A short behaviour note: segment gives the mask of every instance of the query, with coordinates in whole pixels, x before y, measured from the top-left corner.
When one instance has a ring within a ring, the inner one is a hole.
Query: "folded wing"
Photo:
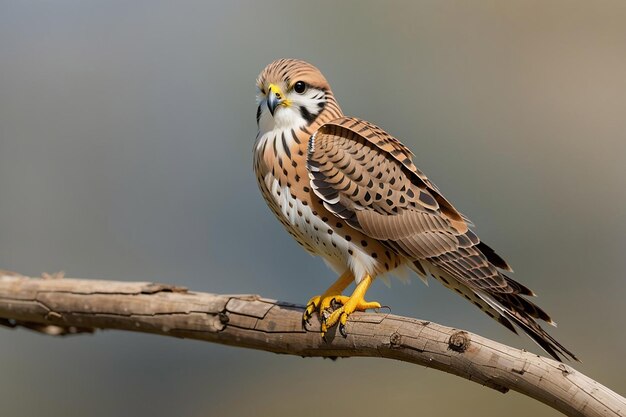
[[[346,221],[350,226],[379,241],[412,262],[418,272],[424,272],[425,267],[438,279],[464,296],[512,331],[511,321],[519,326],[555,358],[559,359],[558,353],[575,356],[540,328],[534,318],[552,322],[546,313],[522,295],[534,295],[529,289],[505,275],[503,271],[511,271],[510,266],[470,230],[468,220],[445,199],[437,188],[412,162],[412,152],[396,139],[374,125],[359,119],[344,117],[322,125],[309,141],[308,164],[311,186],[329,211]]]

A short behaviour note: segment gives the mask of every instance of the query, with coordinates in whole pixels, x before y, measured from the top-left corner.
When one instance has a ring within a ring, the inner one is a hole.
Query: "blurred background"
[[[0,268],[32,275],[63,270],[72,277],[171,282],[198,291],[257,294],[302,304],[336,279],[323,263],[303,252],[273,217],[258,192],[252,171],[252,146],[255,136],[255,78],[265,65],[280,56],[307,59],[323,70],[346,114],[362,117],[382,126],[414,150],[417,163],[457,207],[472,218],[480,236],[512,264],[518,279],[539,293],[538,301],[561,325],[550,332],[584,361],[574,367],[622,394],[626,394],[625,334],[626,206],[626,6],[625,2],[527,1],[316,2],[222,1],[85,1],[23,2],[0,0]],[[0,329],[0,402],[3,416],[192,416],[291,415],[349,414],[528,416],[557,416],[551,408],[513,392],[504,395],[451,375],[403,363],[371,359],[307,359],[140,334],[109,332],[64,339]],[[542,353],[532,342],[512,334],[438,283],[426,287],[417,280],[406,286],[395,280],[390,289],[378,282],[368,295],[392,307],[393,312],[474,331],[504,343]]]

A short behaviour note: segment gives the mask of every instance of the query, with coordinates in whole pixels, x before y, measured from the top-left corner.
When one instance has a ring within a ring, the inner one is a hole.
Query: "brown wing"
[[[514,330],[511,321],[517,324],[534,340],[558,361],[560,354],[576,357],[542,329],[533,318],[538,318],[552,323],[550,317],[540,308],[521,296],[534,294],[529,289],[505,275],[501,270],[511,270],[508,264],[470,230],[467,221],[441,194],[437,187],[412,163],[412,153],[396,139],[370,123],[354,118],[340,118],[321,126],[309,141],[308,164],[311,186],[329,211],[346,220],[349,225],[378,240],[418,265],[423,261],[435,266],[436,277],[447,286],[456,286],[457,291],[507,328]]]
[[[411,152],[396,139],[370,123],[354,118],[340,118],[322,126],[312,137],[309,144],[308,164],[313,189],[331,212],[344,219],[353,227],[382,242],[411,260],[427,260],[448,272],[471,288],[502,293],[513,293],[517,291],[498,270],[511,268],[471,231],[463,217],[441,194],[434,184],[413,165]]]

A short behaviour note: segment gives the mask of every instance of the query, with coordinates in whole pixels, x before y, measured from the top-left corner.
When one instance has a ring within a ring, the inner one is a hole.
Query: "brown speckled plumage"
[[[554,357],[575,356],[544,331],[534,319],[552,322],[547,314],[524,296],[533,296],[532,291],[504,274],[512,268],[471,230],[469,221],[446,200],[438,189],[414,164],[412,151],[374,124],[356,118],[344,117],[325,78],[314,66],[300,60],[278,60],[268,66],[258,78],[259,108],[257,112],[259,132],[255,146],[254,166],[261,191],[271,209],[287,230],[307,251],[320,256],[339,273],[351,271],[357,283],[368,275],[374,277],[406,265],[425,279],[430,274],[514,332],[513,322]],[[269,94],[275,94],[280,100],[280,104],[270,103]],[[299,94],[296,84],[300,80],[307,88]]]

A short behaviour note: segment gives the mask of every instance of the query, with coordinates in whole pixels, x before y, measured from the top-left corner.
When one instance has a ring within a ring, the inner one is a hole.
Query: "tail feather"
[[[481,241],[476,246],[479,251],[483,254],[490,263],[499,268],[506,271],[512,272],[511,266],[499,255],[490,247]]]
[[[514,289],[514,293],[533,297],[537,295],[532,291],[532,290],[520,283],[516,281],[504,274],[503,275],[504,277],[509,286]]]
[[[501,314],[521,328],[528,336],[557,361],[562,362],[562,357],[580,361],[577,357],[543,329],[533,318],[534,316],[524,310],[518,309],[520,305],[525,306],[530,305],[533,313],[538,310],[543,312],[547,318],[540,317],[549,323],[554,323],[549,316],[535,305],[519,296],[508,294],[506,298],[498,294],[477,293],[481,298]],[[510,304],[508,302],[513,296],[524,301]]]
[[[535,304],[519,295],[514,293],[509,294],[493,294],[493,297],[503,305],[525,313],[531,317],[540,319],[548,323],[552,324],[554,323],[550,316],[542,309]]]
[[[436,266],[425,262],[415,261],[411,268],[424,280],[430,275],[438,279],[443,285],[457,293],[472,303],[492,318],[513,332],[517,334],[515,326],[521,329],[546,352],[560,363],[564,357],[579,361],[577,357],[543,329],[534,319],[540,319],[550,324],[556,325],[550,316],[542,309],[532,302],[522,297],[535,295],[531,290],[503,274],[512,291],[507,293],[499,292],[488,292],[484,290],[473,289],[456,278],[450,273]]]
[[[519,334],[517,330],[514,326],[509,319],[508,319],[503,315],[499,314],[501,315],[498,315],[496,320],[501,324],[511,331],[517,335]]]

